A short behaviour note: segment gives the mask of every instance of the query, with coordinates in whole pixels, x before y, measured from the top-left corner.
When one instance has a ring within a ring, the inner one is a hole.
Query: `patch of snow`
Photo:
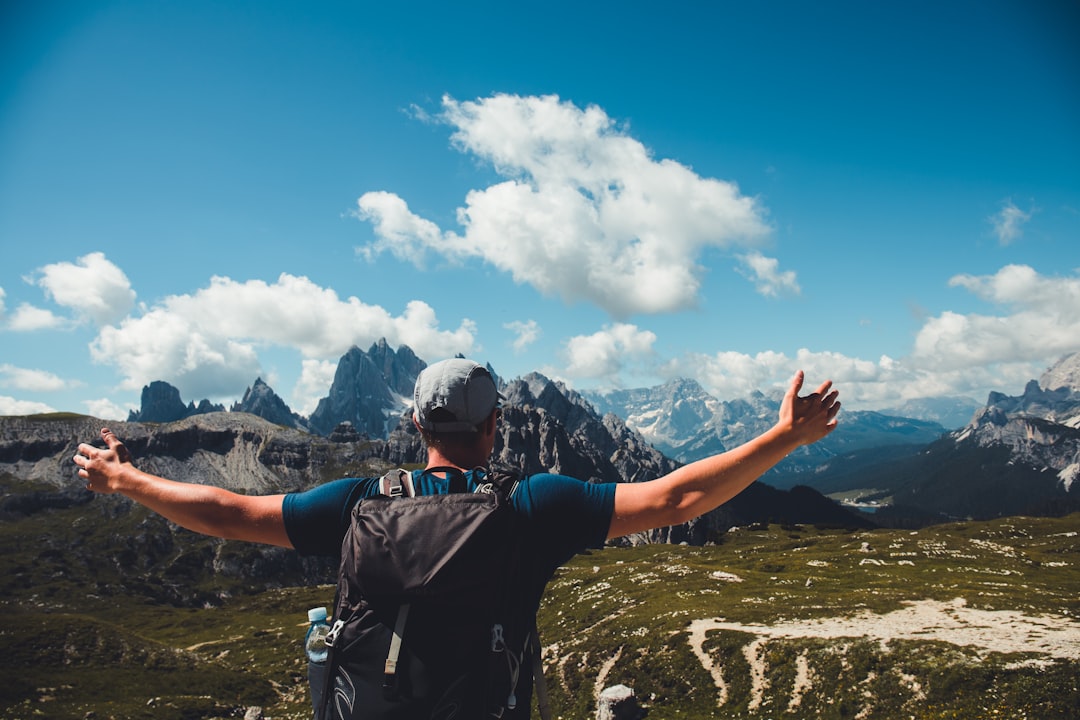
[[[1062,482],[1064,488],[1067,492],[1071,491],[1072,484],[1080,475],[1080,463],[1072,463],[1058,473],[1058,477]]]

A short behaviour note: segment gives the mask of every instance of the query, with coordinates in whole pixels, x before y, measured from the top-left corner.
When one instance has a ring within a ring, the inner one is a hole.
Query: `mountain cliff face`
[[[55,557],[64,557],[64,577],[85,576],[85,587],[101,596],[126,595],[134,588],[163,603],[192,606],[217,604],[222,598],[203,589],[202,576],[211,572],[219,584],[241,593],[277,587],[331,582],[335,563],[324,558],[305,558],[285,549],[203,537],[182,529],[121,496],[94,495],[86,490],[72,459],[79,443],[96,440],[102,421],[85,417],[0,417],[0,523],[19,529],[13,540],[22,551],[36,553],[40,561],[27,566],[31,574],[56,566]],[[247,494],[272,494],[302,490],[339,476],[381,474],[390,464],[380,457],[386,447],[358,438],[349,442],[336,442],[277,425],[250,414],[217,412],[197,415],[170,423],[114,423],[110,426],[132,451],[138,468],[179,481],[208,484]]]
[[[1053,473],[1066,493],[1071,493],[1080,474],[1080,353],[1064,358],[1044,374],[1039,381],[1030,380],[1021,396],[1011,397],[998,393],[991,393],[986,407],[979,411],[968,426],[950,436],[957,447],[1007,448],[1010,463],[1023,465]]]
[[[358,432],[374,437],[386,437],[398,418],[410,404],[415,378],[426,365],[406,345],[392,352],[383,339],[365,352],[354,346],[340,359],[328,396],[321,400],[309,420],[310,429],[325,436],[343,422],[350,422]]]

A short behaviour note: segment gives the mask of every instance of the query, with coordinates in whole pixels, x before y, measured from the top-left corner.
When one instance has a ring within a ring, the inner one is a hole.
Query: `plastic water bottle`
[[[325,607],[317,607],[308,611],[308,619],[310,624],[305,637],[304,647],[308,662],[308,676],[313,708],[317,717],[321,710],[327,670],[326,663],[328,656],[328,649],[325,639],[330,629],[327,619],[327,613]]]
[[[305,650],[308,660],[315,663],[325,663],[328,655],[328,650],[325,639],[330,629],[327,619],[327,610],[323,607],[317,607],[308,611],[308,619],[310,624],[305,639]]]

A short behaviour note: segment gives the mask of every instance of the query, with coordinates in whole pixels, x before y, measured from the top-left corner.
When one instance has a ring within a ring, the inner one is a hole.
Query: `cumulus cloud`
[[[10,330],[20,332],[30,332],[40,330],[61,328],[68,324],[66,320],[45,309],[36,307],[26,303],[21,303],[11,315],[6,326]]]
[[[129,411],[117,405],[110,400],[103,398],[84,401],[83,404],[87,409],[87,413],[91,416],[99,419],[115,421],[124,421],[128,417]]]
[[[386,251],[420,265],[431,252],[456,262],[479,259],[511,274],[515,280],[571,302],[584,301],[598,305],[617,318],[636,313],[668,312],[695,306],[700,285],[699,255],[709,247],[751,246],[770,232],[764,212],[755,199],[741,194],[736,184],[702,176],[676,161],[651,157],[649,150],[595,106],[581,109],[554,96],[532,97],[497,95],[470,103],[444,98],[441,120],[453,126],[452,142],[460,149],[492,165],[507,181],[469,192],[456,217],[464,233],[445,230],[413,213],[402,198],[387,192],[369,192],[358,199],[358,216],[372,223],[377,239],[357,251],[369,258]]]
[[[1045,277],[1026,265],[1010,265],[989,276],[958,275],[949,280],[950,286],[963,288],[982,299],[1002,307],[1004,311],[1000,315],[962,314],[948,311],[929,319],[917,333],[912,358],[920,366],[950,369],[960,369],[995,363],[1025,362],[1057,356],[1080,349],[1080,273],[1070,277]]]
[[[797,295],[802,293],[794,271],[779,271],[779,260],[762,255],[756,251],[736,256],[746,268],[742,272],[754,283],[758,293],[768,297],[773,297],[785,294]]]
[[[1023,227],[1032,217],[1032,213],[1022,211],[1010,200],[1005,200],[1000,211],[989,219],[1000,244],[1007,245],[1019,238],[1023,232]]]
[[[434,310],[424,302],[411,301],[401,315],[395,316],[379,306],[365,304],[355,297],[340,299],[332,289],[320,287],[304,277],[282,274],[274,284],[259,280],[239,282],[223,277],[212,278],[210,285],[191,294],[171,296],[137,316],[127,317],[117,325],[103,327],[91,345],[93,360],[115,366],[124,377],[121,387],[135,390],[153,380],[164,379],[175,385],[184,397],[215,398],[236,396],[261,373],[258,348],[271,345],[295,348],[307,359],[335,360],[353,345],[365,347],[383,337],[392,345],[408,344],[420,357],[471,352],[475,334],[475,323],[465,319],[455,331],[440,330]]]
[[[1057,358],[1080,350],[1080,274],[1069,277],[1044,277],[1028,266],[1009,265],[988,276],[956,275],[949,283],[1003,309],[999,315],[964,314],[948,311],[927,319],[919,330],[911,354],[900,358],[884,356],[872,361],[839,353],[801,349],[793,355],[768,351],[755,354],[722,351],[715,354],[691,354],[664,362],[657,370],[667,377],[693,377],[719,398],[741,397],[754,390],[785,389],[796,369],[806,370],[808,387],[830,378],[841,388],[846,406],[856,408],[878,408],[917,398],[965,395],[980,400],[991,390],[1019,394],[1028,380],[1038,377]]]
[[[100,326],[115,322],[128,314],[134,306],[135,294],[126,275],[101,252],[94,252],[81,257],[74,263],[62,262],[45,266],[39,270],[36,282],[54,302],[62,306],[71,309],[79,319],[89,320]]]
[[[515,321],[503,324],[504,329],[510,330],[516,336],[511,345],[515,352],[519,353],[523,352],[540,337],[541,332],[538,323],[534,320],[526,321]]]
[[[575,336],[568,340],[563,353],[566,363],[563,373],[566,377],[579,379],[596,378],[609,378],[618,374],[625,368],[650,359],[653,355],[653,346],[657,338],[653,332],[641,329],[631,324],[616,323],[590,335]]]
[[[21,368],[8,364],[0,364],[0,386],[14,388],[20,390],[35,392],[45,392],[62,390],[70,385],[56,374],[36,369]]]
[[[16,416],[55,412],[55,409],[44,403],[33,401],[28,401],[18,400],[9,396],[4,396],[0,395],[0,416]]]
[[[307,359],[302,362],[301,373],[292,394],[296,404],[292,409],[301,415],[310,416],[317,408],[319,400],[326,396],[331,385],[337,368],[337,362],[332,360],[323,360]]]
[[[665,374],[672,377],[693,377],[710,393],[721,399],[742,398],[757,390],[778,396],[788,387],[795,372],[801,368],[807,375],[803,393],[811,392],[826,380],[830,380],[840,389],[844,406],[853,409],[875,409],[900,404],[907,400],[931,397],[957,396],[984,397],[989,388],[1013,393],[1023,389],[1024,382],[1046,366],[1035,363],[1002,364],[963,371],[950,371],[920,367],[906,360],[883,356],[874,361],[828,351],[814,351],[804,348],[791,355],[769,351],[753,354],[722,352],[713,355],[690,354],[668,362],[664,367]]]

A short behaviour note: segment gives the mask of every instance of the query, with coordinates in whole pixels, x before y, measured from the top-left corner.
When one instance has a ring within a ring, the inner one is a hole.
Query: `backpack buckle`
[[[333,645],[345,624],[343,619],[336,620],[325,638],[325,644],[329,647],[333,647]]]
[[[504,652],[506,648],[504,636],[504,630],[502,625],[497,623],[492,626],[491,641],[491,652],[498,653]]]

